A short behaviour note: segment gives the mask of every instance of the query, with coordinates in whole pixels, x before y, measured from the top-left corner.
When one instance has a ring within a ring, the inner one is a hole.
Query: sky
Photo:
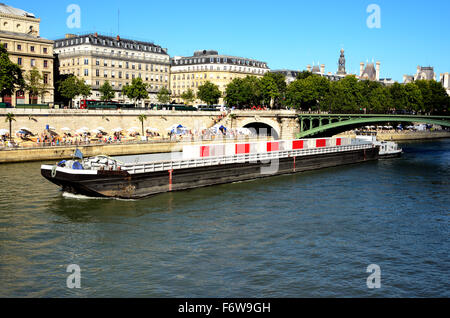
[[[439,81],[439,73],[450,72],[450,0],[444,0],[233,0],[220,1],[208,0],[172,0],[168,1],[140,0],[62,0],[56,1],[2,0],[8,5],[33,13],[41,19],[41,36],[52,40],[63,38],[66,33],[83,34],[97,32],[101,34],[152,42],[168,49],[170,56],[192,56],[194,51],[207,49],[216,50],[223,54],[251,58],[266,62],[271,69],[305,70],[308,64],[325,64],[326,72],[336,73],[341,48],[345,49],[347,72],[359,73],[359,62],[381,61],[381,78],[391,78],[402,83],[404,74],[415,74],[418,65],[434,67]],[[72,3],[80,7],[80,28],[69,28],[67,21],[72,12],[68,13],[67,9]],[[377,11],[367,10],[372,3],[380,9],[379,20],[373,20]],[[379,27],[368,28],[368,19],[372,22],[379,22]]]

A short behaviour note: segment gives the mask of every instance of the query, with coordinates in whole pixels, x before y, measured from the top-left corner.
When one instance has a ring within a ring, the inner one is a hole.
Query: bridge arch
[[[244,128],[255,129],[258,135],[266,135],[271,136],[275,139],[280,139],[281,135],[281,129],[280,124],[276,121],[267,118],[263,118],[259,119],[251,118],[253,119],[245,119],[241,121],[239,127]]]
[[[305,131],[301,132],[298,137],[302,138],[315,136],[320,134],[329,133],[336,134],[347,131],[353,128],[361,127],[362,125],[369,124],[389,123],[398,122],[409,122],[431,124],[438,125],[446,127],[450,127],[450,121],[442,119],[436,118],[431,118],[421,117],[413,118],[409,117],[393,116],[391,117],[388,116],[384,117],[377,117],[355,118],[347,119],[340,121],[334,123],[332,119],[330,124],[328,124]]]

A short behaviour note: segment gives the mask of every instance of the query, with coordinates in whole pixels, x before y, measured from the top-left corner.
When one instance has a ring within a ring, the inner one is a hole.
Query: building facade
[[[21,67],[25,79],[31,70],[37,69],[42,77],[40,85],[43,92],[37,96],[33,96],[26,90],[16,90],[12,96],[3,96],[3,102],[11,103],[12,105],[35,104],[53,104],[54,100],[53,71],[54,56],[53,55],[53,41],[41,38],[40,35],[40,19],[36,18],[34,14],[18,9],[0,3],[0,42],[7,50],[11,61]]]
[[[286,80],[286,84],[288,85],[295,81],[300,73],[300,71],[292,70],[288,70],[284,69],[282,70],[271,70],[271,73],[275,73],[284,75]]]
[[[433,67],[427,67],[417,66],[417,71],[415,75],[405,75],[403,76],[403,80],[404,84],[419,80],[436,80],[436,75]]]
[[[446,89],[448,95],[450,95],[450,73],[446,72],[447,73],[441,73],[440,76],[440,81],[445,89]]]
[[[172,99],[178,103],[184,102],[180,96],[190,88],[196,95],[199,87],[208,81],[218,86],[223,95],[227,85],[234,79],[249,76],[263,77],[269,70],[267,63],[255,60],[245,58],[223,55],[219,55],[217,51],[196,51],[192,57],[174,57],[171,62],[171,87]],[[219,104],[224,104],[223,98],[220,98]],[[194,104],[201,104],[201,100],[196,100]]]
[[[92,94],[88,99],[93,100],[100,100],[101,96],[99,89],[107,80],[115,91],[115,101],[130,103],[134,102],[122,94],[123,87],[132,83],[133,78],[141,78],[149,87],[149,97],[141,102],[141,106],[147,106],[157,103],[157,94],[163,87],[169,89],[170,59],[166,49],[149,42],[143,42],[120,38],[120,36],[115,37],[103,36],[96,33],[78,36],[67,34],[65,39],[55,40],[54,51],[58,58],[59,72],[62,75],[72,74],[85,81],[86,84],[90,85]],[[75,105],[79,105],[80,100],[84,97],[78,97],[75,101]]]

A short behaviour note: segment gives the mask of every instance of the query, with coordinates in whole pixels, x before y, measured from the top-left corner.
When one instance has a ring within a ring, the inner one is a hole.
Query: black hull
[[[264,175],[264,170],[269,170],[270,163],[246,163],[222,165],[175,170],[171,173],[170,171],[135,174],[129,174],[125,172],[98,171],[98,175],[76,175],[59,171],[52,176],[52,171],[41,169],[43,177],[62,188],[66,192],[94,197],[106,197],[126,199],[139,199],[166,192],[177,191],[228,183],[250,180],[267,177],[301,172],[377,160],[379,148],[373,148],[365,150],[361,150],[297,157],[283,158],[278,160],[278,168],[271,173]]]
[[[399,153],[383,155],[379,155],[379,159],[391,159],[398,158],[402,157],[403,153],[401,152],[399,152]]]

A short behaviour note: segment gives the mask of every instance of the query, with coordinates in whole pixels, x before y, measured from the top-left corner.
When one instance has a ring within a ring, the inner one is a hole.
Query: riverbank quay
[[[34,148],[6,149],[0,150],[0,164],[5,163],[16,163],[42,161],[58,160],[71,159],[77,149],[81,151],[85,157],[91,157],[100,155],[117,156],[164,153],[179,152],[183,151],[183,146],[189,145],[204,144],[228,143],[247,142],[258,140],[272,140],[271,138],[255,139],[257,138],[243,139],[238,139],[220,140],[192,142],[171,142],[167,141],[159,142],[150,142],[123,144],[103,144],[71,146],[61,146]]]
[[[419,140],[430,140],[437,139],[450,138],[450,131],[392,131],[388,132],[377,132],[377,138],[382,141],[398,141]],[[348,133],[339,134],[338,137],[347,137],[356,138],[356,133]]]

